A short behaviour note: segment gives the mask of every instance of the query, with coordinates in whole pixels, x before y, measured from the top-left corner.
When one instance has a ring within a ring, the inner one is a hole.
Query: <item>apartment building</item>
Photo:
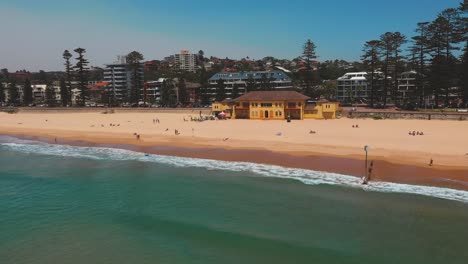
[[[418,73],[415,71],[406,71],[408,72],[403,72],[398,80],[398,87],[396,93],[396,97],[397,103],[403,103],[408,100],[417,96],[417,89],[418,89],[416,81]]]
[[[166,78],[160,78],[156,81],[151,81],[144,83],[144,85],[141,91],[142,96],[144,101],[146,96],[146,102],[148,103],[157,104],[160,102],[161,98],[161,88]]]
[[[175,65],[177,69],[184,71],[195,72],[196,70],[197,55],[195,54],[190,54],[189,50],[182,50],[179,54],[175,54],[174,57]]]
[[[356,100],[367,100],[370,95],[370,86],[367,82],[367,72],[350,72],[341,77],[337,79],[337,84],[336,97],[339,102],[350,102]]]
[[[104,74],[104,82],[108,83],[107,89],[109,94],[114,98],[116,102],[121,102],[127,99],[132,86],[133,78],[134,74],[132,70],[126,62],[125,56],[119,56],[118,61],[112,64],[105,65]],[[144,65],[142,62],[138,70],[138,78],[141,83],[143,83],[144,77]]]
[[[268,79],[269,90],[292,90],[294,87],[291,79],[285,72],[276,70],[277,71],[262,71],[240,72],[219,72],[212,76],[209,80],[209,84],[211,88],[211,94],[215,95],[217,83],[221,78],[224,82],[226,94],[228,98],[233,99],[231,96],[234,85],[237,85],[239,94],[245,94],[247,90],[248,83],[253,81],[253,84],[258,88],[256,89],[261,89],[264,81]]]

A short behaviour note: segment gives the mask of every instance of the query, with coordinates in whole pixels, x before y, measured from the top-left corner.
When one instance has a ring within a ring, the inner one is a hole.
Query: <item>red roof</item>
[[[105,87],[110,83],[106,82],[99,82],[95,84],[97,85],[95,86],[100,87]]]

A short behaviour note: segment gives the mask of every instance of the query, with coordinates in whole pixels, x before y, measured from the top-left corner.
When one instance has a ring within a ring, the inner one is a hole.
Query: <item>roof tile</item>
[[[300,100],[304,101],[310,99],[310,97],[308,97],[295,91],[252,91],[254,92],[249,92],[233,100],[236,102],[243,101],[283,101],[296,100]]]

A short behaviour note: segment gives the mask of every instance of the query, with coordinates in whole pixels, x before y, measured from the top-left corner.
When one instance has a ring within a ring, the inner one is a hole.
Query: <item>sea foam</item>
[[[204,159],[157,155],[153,154],[149,155],[142,153],[123,149],[96,147],[83,147],[60,145],[55,145],[31,141],[8,138],[8,142],[0,143],[1,147],[8,150],[26,153],[82,158],[98,160],[120,160],[146,162],[165,164],[176,167],[188,167],[201,168],[209,170],[219,170],[239,172],[249,172],[259,176],[272,177],[297,180],[305,184],[312,185],[336,185],[362,189],[370,191],[416,194],[457,201],[468,203],[468,192],[454,189],[404,184],[385,182],[372,182],[368,185],[361,185],[361,179],[356,177],[347,175],[303,169],[289,168],[279,166],[253,163],[247,162],[232,162]]]

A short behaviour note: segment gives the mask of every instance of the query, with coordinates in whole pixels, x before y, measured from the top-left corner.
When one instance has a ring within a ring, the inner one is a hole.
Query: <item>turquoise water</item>
[[[154,156],[146,157],[142,154],[119,150],[24,144],[17,143],[0,144],[0,263],[425,263],[468,263],[466,240],[468,236],[468,203],[464,202],[466,193],[440,189],[418,189],[395,185],[385,185],[364,190],[353,185],[353,178],[336,180],[337,174],[309,173],[308,177],[301,178],[302,169],[283,172],[275,166],[260,166]],[[432,198],[428,196],[431,192],[448,199]],[[413,191],[424,195],[408,194]]]

